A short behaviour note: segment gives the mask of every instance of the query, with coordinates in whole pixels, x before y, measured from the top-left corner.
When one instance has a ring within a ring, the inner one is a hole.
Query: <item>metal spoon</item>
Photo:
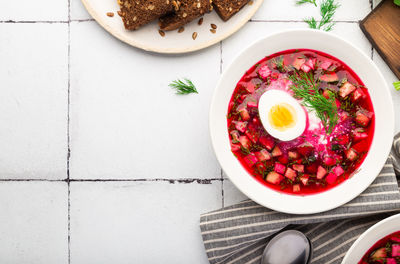
[[[310,242],[306,236],[302,233],[296,230],[287,230],[276,235],[267,245],[263,253],[261,264],[307,264],[311,261],[312,255],[312,247]]]

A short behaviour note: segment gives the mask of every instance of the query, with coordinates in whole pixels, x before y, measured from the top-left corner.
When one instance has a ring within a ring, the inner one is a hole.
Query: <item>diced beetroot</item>
[[[324,167],[320,166],[318,168],[317,175],[317,179],[322,179],[327,173],[327,171]]]
[[[323,161],[326,166],[331,166],[335,165],[337,161],[336,160],[334,157],[327,155],[326,156],[325,154],[324,159]]]
[[[258,106],[257,101],[253,100],[249,100],[247,103],[247,106],[250,107],[257,107]]]
[[[387,253],[386,248],[382,247],[382,248],[377,249],[372,255],[371,257],[374,259],[386,258],[387,257]]]
[[[289,162],[289,158],[288,158],[287,154],[282,154],[282,155],[278,157],[278,161],[283,164],[287,164]]]
[[[302,66],[305,62],[306,60],[303,58],[296,58],[294,62],[293,61],[293,66],[298,70],[300,70]]]
[[[286,177],[291,180],[293,181],[296,177],[297,175],[296,171],[292,170],[294,169],[288,168],[287,168],[285,173],[285,177]]]
[[[350,139],[348,134],[345,134],[337,136],[335,141],[339,144],[342,145],[347,145],[349,143]]]
[[[327,82],[335,82],[339,80],[337,74],[333,72],[334,73],[327,73],[323,75],[322,75],[318,78],[322,81]]]
[[[257,157],[253,154],[251,154],[247,155],[245,158],[244,156],[244,160],[249,167],[250,167],[254,166],[257,162],[258,161]]]
[[[299,157],[299,153],[295,151],[289,151],[288,154],[289,159],[293,159],[292,160],[300,158]]]
[[[303,173],[304,171],[304,165],[297,164],[293,164],[292,166],[295,171]]]
[[[351,100],[353,101],[351,102],[358,102],[358,101],[363,99],[367,96],[366,95],[363,90],[362,88],[357,88],[352,94]]]
[[[250,119],[250,115],[246,108],[239,110],[240,114],[242,118],[242,120],[246,121]]]
[[[356,117],[355,119],[356,123],[364,127],[368,126],[369,123],[372,116],[372,113],[369,112],[365,110],[360,110],[356,112]]]
[[[239,139],[239,141],[243,147],[247,149],[250,145],[250,141],[247,136],[240,136]]]
[[[302,184],[306,186],[308,184],[309,176],[308,174],[305,174],[299,177],[299,178],[302,183]]]
[[[270,151],[274,148],[275,144],[275,142],[273,138],[268,136],[263,136],[259,138],[259,142],[264,146]]]
[[[269,160],[271,159],[271,155],[267,150],[263,149],[260,151],[255,153],[255,154],[259,161],[264,161]]]
[[[282,175],[274,171],[269,172],[266,178],[266,181],[272,184],[276,184],[276,185],[280,184],[280,182],[285,178]]]
[[[320,65],[322,69],[327,70],[328,70],[328,69],[332,64],[332,62],[330,61],[325,61]]]
[[[260,77],[261,78],[265,81],[270,76],[272,71],[271,71],[267,65],[262,66],[259,70],[258,73]]]
[[[285,165],[279,163],[275,163],[274,170],[274,171],[278,173],[283,174],[285,173],[286,167]]]
[[[358,155],[358,153],[352,148],[350,148],[350,149],[346,151],[346,158],[351,161],[353,161],[357,159]]]
[[[256,88],[254,83],[250,81],[251,82],[246,83],[244,87],[245,87],[245,88],[249,93],[253,93],[255,91],[255,87]]]
[[[245,133],[248,138],[254,143],[256,143],[257,142],[259,137],[258,133],[253,130],[246,130],[246,132]]]
[[[329,184],[333,184],[335,183],[338,176],[333,173],[329,173],[326,177],[326,182]]]
[[[315,68],[316,59],[314,58],[311,59],[311,58],[307,60],[305,64],[309,67],[314,70]]]
[[[260,120],[258,118],[254,117],[252,120],[252,123],[257,126],[261,125]]]
[[[238,142],[239,140],[240,135],[238,131],[234,130],[232,131],[230,132],[232,133],[230,133],[232,137],[232,141]]]
[[[392,257],[396,257],[400,256],[400,244],[393,244],[392,247]]]
[[[240,145],[239,144],[235,144],[231,143],[231,151],[234,152],[241,150],[240,149]]]
[[[282,152],[278,146],[275,146],[273,150],[272,151],[272,155],[273,157],[277,157],[282,155]]]
[[[313,174],[315,174],[317,171],[317,167],[318,167],[317,163],[312,163],[312,164],[307,166],[306,169],[307,172]]]
[[[346,120],[350,117],[348,113],[349,112],[344,111],[340,113],[339,114],[340,118],[340,122],[342,122]]]
[[[332,170],[333,172],[333,174],[334,172],[336,176],[341,176],[344,172],[343,168],[341,166],[337,166]]]
[[[396,260],[393,258],[387,258],[386,260],[386,264],[397,264]]]
[[[307,143],[304,143],[297,148],[298,152],[304,156],[309,156],[314,148],[312,144],[305,142]]]
[[[357,128],[352,131],[353,140],[354,142],[358,142],[364,139],[368,138],[368,134],[366,133],[364,128]]]
[[[299,184],[295,184],[294,186],[293,184],[293,192],[300,192],[301,188]]]
[[[236,129],[243,133],[246,131],[246,127],[248,123],[248,122],[237,121],[233,121],[233,122],[235,125]]]
[[[301,66],[301,70],[302,70],[306,73],[308,73],[311,69],[311,67],[307,66],[309,65],[304,64]]]
[[[339,90],[339,95],[343,98],[344,98],[354,91],[355,91],[356,87],[350,83],[349,82],[345,82],[341,87]]]

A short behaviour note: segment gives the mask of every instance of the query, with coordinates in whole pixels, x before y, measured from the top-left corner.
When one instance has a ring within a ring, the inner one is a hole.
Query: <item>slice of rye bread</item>
[[[243,7],[250,1],[248,0],[213,0],[213,5],[216,11],[222,20],[227,21]]]
[[[179,4],[179,10],[174,13],[175,14],[170,14],[160,18],[159,24],[161,30],[165,30],[167,31],[176,29],[205,14],[210,12],[213,9],[212,4],[212,0],[181,0]]]
[[[119,14],[123,21],[124,25],[127,30],[135,30],[144,25],[160,17],[178,10],[179,9],[178,0],[117,0],[120,6],[120,10]]]

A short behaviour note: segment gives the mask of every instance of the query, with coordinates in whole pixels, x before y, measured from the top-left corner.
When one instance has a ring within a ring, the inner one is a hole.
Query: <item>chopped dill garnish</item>
[[[281,72],[283,72],[285,68],[284,61],[284,60],[283,56],[279,56],[278,58],[274,58],[270,61],[274,64],[275,64],[277,69]]]
[[[333,16],[334,16],[337,9],[340,5],[341,4],[336,3],[335,0],[322,0],[320,3],[320,14],[321,18],[318,23],[317,20],[313,17],[304,19],[304,21],[308,24],[310,28],[317,29],[321,29],[325,31],[331,31],[333,27],[335,24],[335,22],[333,22]],[[313,3],[317,8],[317,5],[315,1],[309,0],[300,0],[296,2],[296,4]]]
[[[314,4],[317,8],[317,5],[316,0],[297,0],[296,3],[296,5],[301,5],[307,3]]]
[[[397,91],[400,91],[400,81],[395,82],[393,83],[394,87]]]
[[[168,86],[176,90],[176,94],[183,95],[193,93],[198,93],[195,86],[194,85],[189,79],[185,78],[184,77],[184,81],[183,81],[179,79],[175,80],[171,83]]]
[[[338,116],[336,103],[334,98],[332,97],[328,99],[323,96],[318,90],[318,81],[314,80],[314,75],[303,72],[297,71],[292,75],[289,75],[289,79],[294,83],[290,88],[294,93],[295,97],[302,100],[302,104],[306,107],[312,111],[314,111],[317,116],[322,122],[328,134],[331,134],[338,121]]]

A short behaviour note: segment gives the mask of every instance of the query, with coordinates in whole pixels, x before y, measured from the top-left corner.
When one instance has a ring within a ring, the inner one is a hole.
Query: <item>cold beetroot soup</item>
[[[373,138],[375,121],[373,105],[368,90],[357,75],[343,62],[323,52],[305,49],[283,51],[266,57],[257,63],[246,72],[237,84],[229,103],[227,121],[231,150],[248,173],[266,186],[281,192],[299,195],[313,194],[327,190],[343,182],[354,174],[365,158]]]
[[[377,242],[367,251],[363,257],[357,264],[396,264],[400,263],[400,231],[396,232],[391,234],[383,238]]]

